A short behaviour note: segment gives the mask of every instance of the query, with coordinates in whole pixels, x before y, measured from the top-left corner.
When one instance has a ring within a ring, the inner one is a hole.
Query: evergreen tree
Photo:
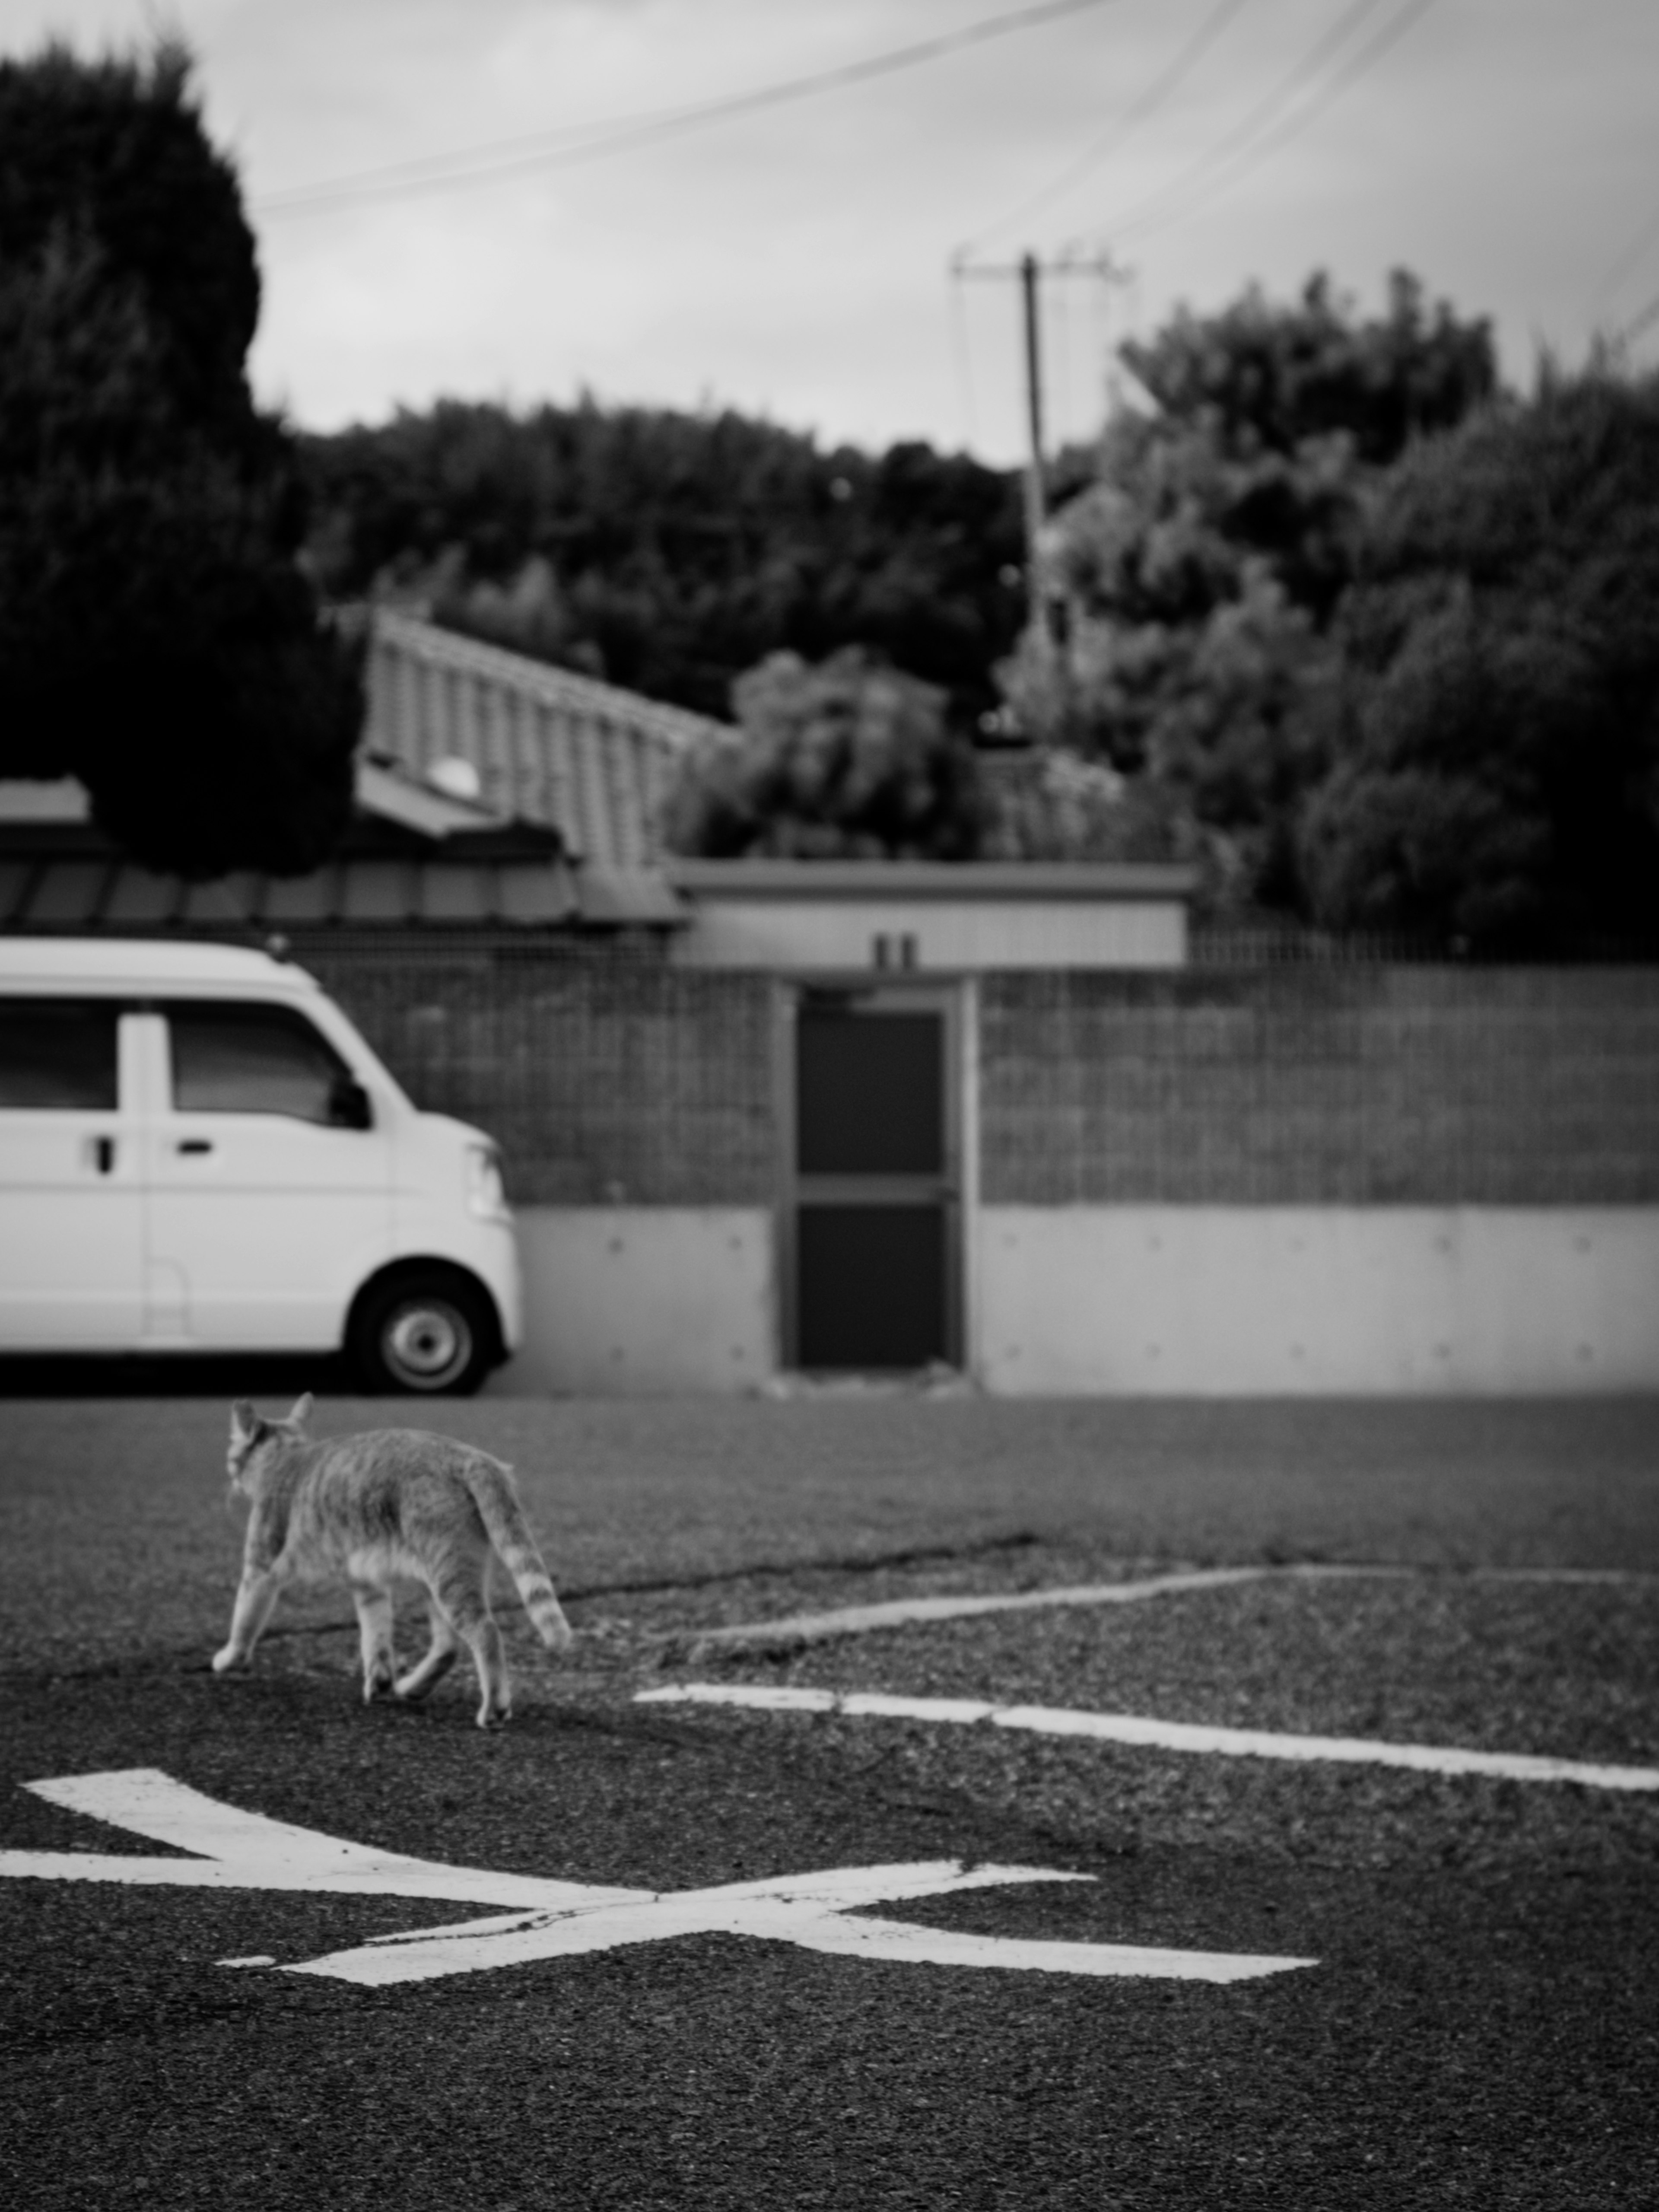
[[[893,859],[960,860],[975,856],[980,829],[976,765],[970,748],[946,728],[942,694],[856,647],[845,647],[814,668],[791,653],[773,654],[735,685],[738,732],[707,744],[687,762],[667,811],[666,837],[672,849],[710,858]]]
[[[1498,379],[1489,320],[1462,320],[1445,301],[1428,311],[1420,281],[1398,269],[1389,276],[1384,313],[1362,320],[1321,272],[1309,279],[1298,301],[1277,306],[1254,284],[1229,308],[1203,319],[1182,307],[1150,341],[1127,343],[1121,357],[1166,422],[1209,427],[1218,449],[1237,459],[1264,452],[1292,455],[1311,441],[1342,434],[1363,463],[1387,466],[1416,438],[1454,427],[1496,392]]]
[[[1389,481],[1367,532],[1361,575],[1341,611],[1342,708],[1333,772],[1310,799],[1301,830],[1302,862],[1316,913],[1334,925],[1420,927],[1485,943],[1535,946],[1659,932],[1659,376],[1629,381],[1601,365],[1574,379],[1547,374],[1532,402],[1494,408],[1407,455]]]
[[[296,557],[305,515],[289,436],[252,404],[243,364],[259,304],[257,269],[233,171],[210,146],[189,94],[187,58],[165,43],[149,58],[82,63],[56,46],[31,62],[0,64],[0,774],[80,776],[91,792],[95,818],[138,858],[199,878],[243,866],[298,872],[324,858],[346,820],[362,701],[353,654],[325,628]]]
[[[1030,636],[1001,673],[1005,694],[1030,735],[1103,762],[1131,781],[1142,809],[1190,824],[1208,861],[1208,896],[1218,908],[1304,903],[1296,825],[1304,794],[1326,772],[1339,659],[1330,625],[1354,573],[1370,501],[1406,442],[1478,405],[1495,383],[1490,331],[1442,306],[1428,314],[1415,279],[1396,274],[1383,316],[1364,320],[1318,276],[1289,305],[1273,305],[1253,288],[1231,307],[1206,319],[1181,310],[1153,339],[1122,349],[1152,407],[1122,410],[1102,437],[1095,481],[1060,510],[1049,529],[1044,559],[1066,632],[1058,648]]]

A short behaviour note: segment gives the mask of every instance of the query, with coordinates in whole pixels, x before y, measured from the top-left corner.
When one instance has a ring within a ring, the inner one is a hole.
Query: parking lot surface
[[[350,1604],[338,1587],[286,1600],[248,1677],[212,1676],[235,1577],[240,1516],[223,1510],[223,1401],[98,1398],[0,1403],[0,1884],[9,2125],[0,2151],[7,2201],[27,2204],[669,2207],[1637,2206],[1659,2202],[1659,1406],[1026,1404],[918,1399],[606,1407],[489,1398],[417,1415],[510,1459],[578,1637],[555,1661],[503,1596],[516,1714],[499,1735],[479,1732],[465,1668],[422,1710],[361,1704]],[[325,1401],[319,1433],[410,1421],[408,1406]]]

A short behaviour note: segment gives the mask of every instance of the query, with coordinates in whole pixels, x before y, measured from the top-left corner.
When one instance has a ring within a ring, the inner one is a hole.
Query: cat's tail
[[[484,1458],[470,1461],[465,1476],[495,1550],[511,1577],[535,1628],[545,1644],[556,1650],[569,1645],[573,1634],[515,1492],[507,1469]]]

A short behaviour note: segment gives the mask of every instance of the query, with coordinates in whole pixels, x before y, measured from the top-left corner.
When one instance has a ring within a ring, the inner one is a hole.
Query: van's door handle
[[[115,1140],[110,1136],[99,1136],[94,1139],[93,1150],[94,1166],[100,1175],[108,1175],[112,1171],[115,1160]]]
[[[179,1141],[176,1150],[179,1154],[192,1155],[202,1155],[210,1153],[214,1148],[211,1141],[204,1139],[187,1139]]]

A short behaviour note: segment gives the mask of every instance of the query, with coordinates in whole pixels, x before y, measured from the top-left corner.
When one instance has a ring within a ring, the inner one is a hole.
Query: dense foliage
[[[1489,322],[1461,320],[1447,302],[1427,310],[1422,284],[1408,272],[1396,270],[1389,279],[1385,312],[1367,320],[1333,291],[1327,276],[1316,274],[1296,301],[1275,305],[1252,285],[1235,304],[1206,319],[1181,308],[1152,340],[1126,343],[1121,357],[1165,420],[1211,425],[1220,449],[1236,456],[1265,452],[1291,455],[1311,441],[1340,434],[1367,465],[1387,465],[1416,437],[1455,426],[1498,388]]]
[[[869,647],[946,694],[953,720],[963,724],[995,703],[992,666],[1012,646],[1023,613],[1021,520],[1017,486],[1006,475],[912,442],[874,457],[848,447],[822,453],[810,437],[730,412],[690,415],[583,402],[519,415],[497,405],[453,403],[304,444],[315,516],[310,553],[320,581],[337,598],[393,589],[424,599],[441,622],[708,714],[727,715],[733,679],[776,651],[817,660],[850,643]]]
[[[0,775],[78,775],[91,791],[95,817],[124,847],[153,865],[204,877],[242,866],[293,872],[317,865],[344,826],[362,703],[352,656],[325,628],[296,557],[303,526],[302,492],[285,432],[253,406],[242,365],[259,306],[257,265],[233,170],[210,146],[189,92],[186,59],[165,43],[149,59],[80,63],[60,49],[0,68]]]
[[[960,860],[975,854],[980,828],[976,767],[970,747],[948,729],[939,690],[854,647],[843,647],[814,667],[789,652],[772,654],[734,686],[735,732],[711,741],[689,762],[668,808],[665,832],[671,848],[712,858],[900,859]]]
[[[1338,658],[1330,629],[1360,559],[1369,499],[1413,435],[1455,422],[1495,388],[1491,337],[1484,322],[1462,323],[1443,305],[1430,313],[1413,280],[1396,276],[1382,316],[1364,320],[1318,277],[1289,306],[1273,306],[1255,290],[1211,319],[1182,312],[1150,343],[1126,346],[1123,357],[1154,405],[1121,412],[1103,433],[1094,481],[1055,516],[1045,550],[1052,585],[1066,615],[1063,646],[1029,637],[1004,672],[1005,688],[1022,722],[1040,740],[1106,763],[1123,775],[1141,812],[1181,825],[1206,860],[1209,898],[1220,907],[1305,903],[1296,836],[1302,802],[1327,769]]]
[[[1092,482],[1056,516],[1044,556],[1066,622],[1061,642],[1028,638],[1003,672],[1009,699],[1046,749],[1066,748],[1117,773],[1138,817],[1196,838],[1214,908],[1290,910],[1330,927],[1407,930],[1479,945],[1538,949],[1654,934],[1659,922],[1659,380],[1621,377],[1603,362],[1573,377],[1549,372],[1527,402],[1498,392],[1486,326],[1425,307],[1418,286],[1396,277],[1384,316],[1363,322],[1316,281],[1291,306],[1273,308],[1255,293],[1208,320],[1185,314],[1126,357],[1154,404],[1109,427]]]
[[[1659,377],[1632,382],[1595,368],[1576,379],[1546,378],[1532,402],[1486,410],[1449,437],[1415,448],[1390,477],[1369,523],[1361,576],[1343,605],[1341,692],[1332,770],[1310,798],[1300,830],[1304,878],[1315,911],[1338,926],[1405,925],[1488,942],[1545,945],[1659,933]]]

